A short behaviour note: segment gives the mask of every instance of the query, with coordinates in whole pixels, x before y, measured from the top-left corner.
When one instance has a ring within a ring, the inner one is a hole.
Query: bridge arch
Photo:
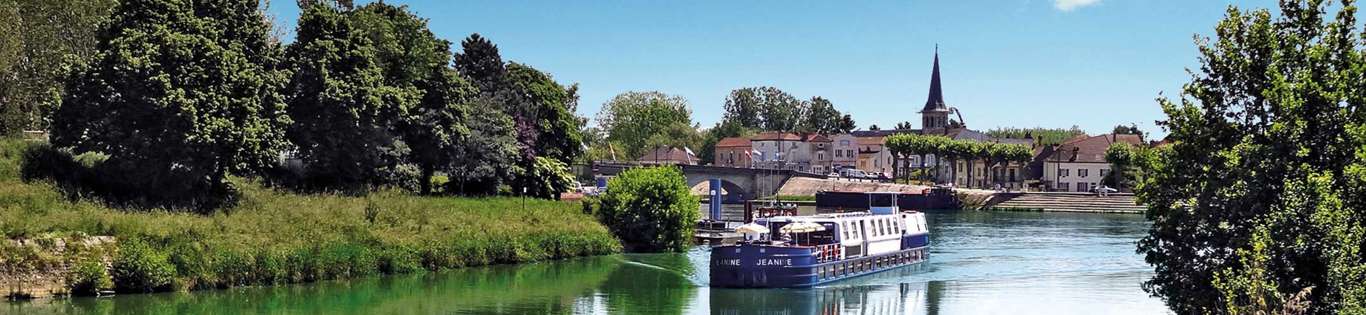
[[[756,198],[757,196],[753,195],[751,191],[736,183],[725,179],[720,179],[721,185],[722,203],[727,203],[731,204],[738,203],[743,203],[743,201]],[[710,183],[709,178],[693,177],[689,177],[689,183],[693,192],[701,194],[705,196],[710,196]]]

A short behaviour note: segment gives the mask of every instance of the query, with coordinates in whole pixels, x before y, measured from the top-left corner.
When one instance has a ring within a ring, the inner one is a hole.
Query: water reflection
[[[712,289],[707,286],[708,251],[699,249],[683,254],[629,254],[520,265],[472,268],[434,273],[309,284],[167,294],[125,295],[112,298],[84,298],[0,304],[1,314],[572,314],[1000,314],[1118,313],[1147,314],[1166,312],[1159,301],[1142,292],[1138,284],[1151,275],[1151,270],[1134,251],[1133,242],[1145,234],[1147,223],[1139,216],[1043,213],[937,212],[929,214],[934,245],[929,262],[809,289]]]

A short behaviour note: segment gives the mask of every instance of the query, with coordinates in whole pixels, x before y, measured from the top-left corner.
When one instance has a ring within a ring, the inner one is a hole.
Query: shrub
[[[170,262],[166,253],[159,252],[151,247],[144,240],[133,238],[121,243],[113,261],[113,282],[115,289],[121,292],[145,292],[168,291],[171,287],[172,281],[175,274],[175,268]]]
[[[602,196],[598,219],[629,247],[638,251],[683,251],[691,241],[693,228],[700,216],[699,210],[700,198],[692,195],[681,170],[672,167],[631,168],[608,182],[609,190]]]
[[[101,290],[113,287],[112,278],[102,262],[97,259],[85,259],[75,263],[67,276],[67,283],[71,294],[79,296],[88,296],[98,294]]]

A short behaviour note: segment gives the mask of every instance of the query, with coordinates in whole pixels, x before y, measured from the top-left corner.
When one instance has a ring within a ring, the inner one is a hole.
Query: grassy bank
[[[363,197],[324,195],[297,195],[268,189],[242,179],[235,179],[244,194],[239,205],[207,215],[160,211],[128,211],[112,209],[94,201],[69,201],[49,183],[19,181],[17,168],[24,144],[11,140],[0,141],[0,231],[7,239],[26,239],[54,235],[114,236],[116,253],[109,257],[114,284],[122,291],[148,291],[230,287],[239,285],[289,283],[491,264],[511,263],[620,252],[619,242],[590,216],[582,213],[579,203],[536,200],[523,200],[515,198],[476,198],[416,197],[400,191],[386,191]]]

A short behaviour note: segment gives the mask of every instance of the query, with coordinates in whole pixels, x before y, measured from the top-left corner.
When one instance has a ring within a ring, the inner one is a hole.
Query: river
[[[808,289],[714,289],[707,287],[707,249],[701,248],[682,254],[628,254],[519,265],[471,268],[441,272],[295,285],[239,288],[225,290],[48,300],[0,305],[0,313],[31,314],[479,314],[1005,314],[1151,314],[1167,312],[1160,300],[1148,296],[1139,286],[1153,272],[1134,251],[1134,243],[1146,233],[1148,223],[1136,215],[1017,212],[971,212],[945,211],[929,213],[933,250],[927,263]]]

